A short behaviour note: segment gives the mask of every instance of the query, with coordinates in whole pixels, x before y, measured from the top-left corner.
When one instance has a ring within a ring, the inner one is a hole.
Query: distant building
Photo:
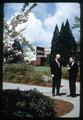
[[[29,54],[26,55],[26,59],[24,60],[29,59],[31,57],[32,58],[28,61],[32,64],[35,65],[44,65],[45,63],[45,59],[46,61],[47,54],[50,54],[50,48],[48,49],[49,48],[39,47],[34,47],[35,51],[35,55],[34,52],[31,51],[27,53]],[[28,58],[28,57],[29,57],[29,58]]]
[[[44,65],[45,61],[45,57],[44,48],[42,47],[36,47],[36,60],[35,61],[33,60],[30,62],[34,65]]]

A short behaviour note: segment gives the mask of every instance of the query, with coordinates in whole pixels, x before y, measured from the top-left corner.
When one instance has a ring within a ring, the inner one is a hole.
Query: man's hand
[[[52,77],[54,77],[54,74],[52,74]]]
[[[70,67],[66,68],[69,70],[70,70]]]
[[[67,66],[68,72],[70,69],[69,65],[68,64]]]

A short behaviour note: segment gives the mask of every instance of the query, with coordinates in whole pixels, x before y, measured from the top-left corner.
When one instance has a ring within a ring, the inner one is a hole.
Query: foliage
[[[80,17],[75,16],[75,22],[72,28],[73,29],[80,28]]]
[[[45,61],[45,66],[49,66],[50,64],[50,54],[48,54]]]
[[[22,36],[22,31],[24,31],[25,28],[22,28],[21,30],[17,30],[17,27],[22,24],[27,22],[29,17],[29,12],[31,12],[31,11],[35,6],[36,8],[36,5],[38,4],[34,3],[27,9],[26,9],[29,4],[28,3],[24,3],[23,8],[21,9],[22,10],[12,16],[10,20],[11,21],[8,21],[4,20],[4,26],[3,33],[4,31],[3,38],[3,43],[4,43],[3,47],[3,51],[5,52],[4,54],[5,62],[11,62],[14,57],[15,56],[17,59],[15,60],[16,61],[20,57],[19,55],[18,58],[16,56],[16,55],[17,54],[20,54],[18,53],[20,51],[17,51],[17,53],[15,54],[14,53],[14,51],[12,47],[12,43],[17,37],[18,41],[21,41],[21,46],[24,42],[24,40],[27,41],[23,35]],[[31,43],[27,42],[27,47],[31,50],[34,48],[29,44]],[[21,52],[22,53],[21,58],[21,59],[19,59],[20,61],[23,57],[23,48]],[[11,51],[11,55],[10,53]],[[7,46],[9,47],[6,47]],[[9,49],[11,50],[8,50]],[[14,62],[14,59],[13,61]]]
[[[50,67],[48,66],[34,66],[35,71],[38,72],[43,73],[41,74],[50,76],[51,75],[50,71]]]
[[[13,44],[12,45],[4,44],[3,48],[4,46],[3,51],[3,56],[5,60],[6,63],[16,63],[23,60],[23,50],[19,41],[17,40],[19,39],[15,39]]]
[[[49,81],[51,85],[51,76],[50,67],[40,66],[35,66],[29,65],[25,63],[21,63],[23,64],[7,64],[3,66],[3,81],[8,82],[22,83],[35,84],[39,85],[43,85],[47,84],[47,81],[45,81],[43,76],[48,76],[46,77],[50,78],[50,81]],[[62,67],[62,78],[64,79],[68,79],[68,72],[67,67]],[[80,77],[80,69],[77,76],[77,81],[79,81]]]
[[[64,26],[63,22],[62,25],[58,38],[55,37],[55,39],[54,36],[56,35],[53,35],[53,36],[54,40],[53,38],[52,41],[55,41],[55,45],[52,45],[51,48],[51,56],[54,58],[57,53],[60,54],[61,54],[62,61],[62,65],[66,65],[68,62],[69,57],[73,55],[76,56],[77,52],[77,45],[75,41],[74,37],[70,28],[70,26],[68,21],[67,19],[65,26]]]
[[[12,81],[21,83],[23,80],[24,84],[26,81],[27,83],[29,79],[30,81],[32,77],[32,75],[35,71],[33,67],[33,66],[28,65],[24,63],[20,64],[21,63],[17,64],[12,64],[4,65],[3,70],[3,80],[8,81]]]
[[[48,98],[50,97],[45,96],[36,89],[32,89],[28,91],[24,91],[14,90],[15,89],[11,90],[10,89],[8,90],[3,90],[2,93],[3,108],[2,109],[3,116],[10,117],[18,117],[22,118],[24,117],[37,119],[38,118],[42,119],[42,120],[47,118],[48,119],[53,119],[55,117],[56,113],[54,110],[53,106],[53,102],[52,99]]]
[[[75,17],[75,21],[74,19],[75,22],[72,27],[72,29],[78,29],[80,33],[80,17],[76,16]],[[80,62],[80,39],[77,43],[78,50],[77,57],[78,58],[78,62]]]
[[[42,79],[43,74],[40,72],[35,72],[31,78],[33,80],[41,83],[42,81],[43,83],[43,77]]]
[[[55,46],[56,42],[57,42],[59,34],[59,30],[57,24],[54,31],[54,34],[52,40],[52,44],[51,42],[52,46]]]
[[[25,63],[19,64],[21,63],[17,64],[12,64],[4,65],[3,70],[3,79],[4,81],[8,81],[11,82],[11,81],[19,83],[28,83],[30,81],[38,83],[40,83],[44,82],[43,77],[42,78],[43,74],[46,74],[46,71],[43,72],[42,70],[42,73],[40,69],[40,71],[33,66],[31,65],[29,65]]]

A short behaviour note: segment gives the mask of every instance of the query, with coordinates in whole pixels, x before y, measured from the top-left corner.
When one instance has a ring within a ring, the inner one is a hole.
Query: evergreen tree
[[[64,23],[62,21],[61,31],[60,29],[60,35],[64,30]]]
[[[53,46],[52,44],[52,49],[54,50],[51,54],[52,56],[53,54],[53,56],[57,54],[57,53],[61,55],[62,60],[62,64],[65,65],[68,63],[68,60],[70,56],[74,55],[75,56],[76,55],[77,47],[74,37],[70,28],[70,26],[68,21],[67,19],[65,26],[64,25],[62,22],[62,26],[59,34],[58,39],[55,45]]]
[[[50,65],[50,54],[47,54],[47,56],[45,60],[45,65]]]
[[[52,41],[51,45],[52,44],[51,50],[51,54],[54,55],[55,50],[55,46],[58,40],[59,32],[58,26],[56,25],[53,36]]]
[[[67,48],[67,55],[68,53],[70,57],[70,55],[75,55],[77,51],[77,47],[75,39],[70,28],[70,26],[68,21],[67,19],[65,26],[65,39],[64,37],[65,43],[65,47],[67,44],[66,50]]]
[[[52,41],[52,46],[55,45],[56,41],[58,40],[59,32],[58,26],[56,25],[53,36]]]

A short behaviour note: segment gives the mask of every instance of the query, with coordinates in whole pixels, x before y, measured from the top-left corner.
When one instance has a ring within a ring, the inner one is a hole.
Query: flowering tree
[[[18,58],[22,58],[18,60],[24,60],[22,59],[24,54],[23,53],[22,46],[25,42],[27,43],[27,47],[31,50],[34,51],[33,47],[31,45],[25,38],[22,33],[23,32],[25,28],[22,29],[18,31],[17,31],[16,27],[17,29],[18,25],[22,24],[28,21],[29,16],[29,12],[35,7],[36,7],[37,4],[35,3],[31,4],[33,5],[27,9],[28,5],[29,5],[28,3],[24,3],[23,7],[22,7],[21,11],[20,11],[14,15],[12,17],[8,23],[5,19],[4,22],[4,27],[3,42],[3,50],[4,60],[7,62],[13,60],[14,57],[18,56]],[[17,43],[19,44],[19,47],[16,46],[18,46]],[[20,50],[19,48],[20,46]]]

